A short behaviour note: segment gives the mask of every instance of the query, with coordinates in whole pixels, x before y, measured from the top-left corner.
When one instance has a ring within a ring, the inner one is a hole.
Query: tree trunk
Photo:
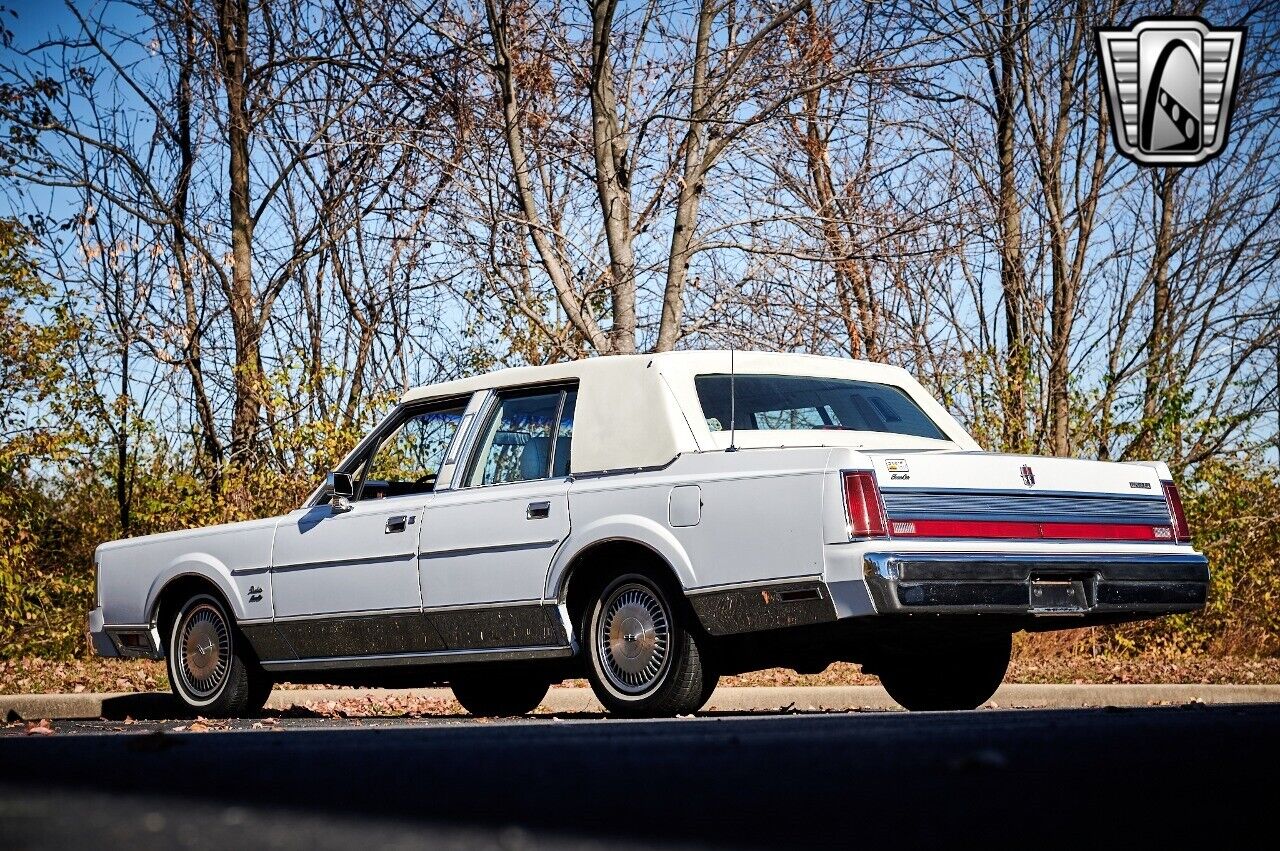
[[[215,493],[220,489],[222,448],[212,407],[205,384],[202,360],[202,333],[198,302],[189,264],[186,232],[190,185],[195,158],[192,140],[191,112],[193,99],[192,80],[195,58],[194,10],[188,1],[183,8],[184,19],[178,31],[181,47],[176,103],[177,137],[180,165],[174,192],[173,219],[175,261],[183,299],[185,337],[184,341],[183,364],[191,382],[195,408],[200,426],[200,447],[208,468],[206,473],[211,491]]]
[[[1082,156],[1072,171],[1066,149],[1077,106],[1077,69],[1091,61],[1088,55],[1088,0],[1078,0],[1071,24],[1070,37],[1058,67],[1057,103],[1050,102],[1038,116],[1033,117],[1032,134],[1038,159],[1040,183],[1044,196],[1050,246],[1052,292],[1049,371],[1047,378],[1050,449],[1055,455],[1066,456],[1073,452],[1071,429],[1071,375],[1070,350],[1078,299],[1083,286],[1084,267],[1104,178],[1106,157],[1105,114],[1098,102],[1090,172],[1080,168]],[[1031,103],[1033,88],[1026,69],[1035,68],[1024,38],[1024,97]],[[1069,188],[1064,184],[1064,175],[1073,172],[1075,176]],[[1087,173],[1090,183],[1083,183]]]
[[[116,451],[115,492],[121,536],[128,537],[131,524],[131,493],[129,469],[130,389],[130,355],[131,343],[127,337],[122,343],[121,360],[121,395],[119,405],[119,419],[116,438]]]
[[[829,149],[819,118],[821,103],[821,90],[816,88],[804,94],[806,126],[804,144],[808,176],[815,195],[816,209],[824,242],[832,260],[838,307],[848,340],[849,353],[853,358],[864,357],[874,360],[882,356],[876,327],[878,307],[874,298],[868,273],[853,257],[856,240],[855,225],[837,198],[829,155]],[[842,224],[849,230],[848,236],[842,228]]]
[[[1169,265],[1174,247],[1174,188],[1178,172],[1173,171],[1157,176],[1154,180],[1160,219],[1156,232],[1150,278],[1152,285],[1152,319],[1147,341],[1147,357],[1143,398],[1143,418],[1132,457],[1140,457],[1152,453],[1172,381],[1172,359],[1173,319]]]
[[[688,126],[684,142],[683,178],[681,182],[669,251],[657,351],[670,351],[678,343],[683,317],[683,292],[686,284],[701,197],[705,186],[706,124],[706,111],[708,103],[708,68],[712,27],[715,15],[715,4],[709,0],[703,0],[699,10]]]
[[[1066,272],[1065,256],[1057,238],[1053,238],[1051,248],[1052,261],[1053,299],[1050,314],[1050,361],[1047,381],[1049,402],[1050,449],[1053,454],[1063,456],[1070,455],[1070,372],[1069,353],[1074,315],[1076,290]]]
[[[609,255],[613,316],[613,325],[609,333],[612,353],[622,354],[636,352],[636,267],[633,243],[632,210],[628,157],[628,141],[620,123],[614,83],[611,39],[616,0],[592,0],[591,9],[593,27],[591,85],[593,149],[598,200],[602,214]]]
[[[532,183],[530,162],[525,150],[514,72],[508,41],[509,28],[505,8],[499,9],[496,0],[485,0],[486,17],[495,55],[491,69],[496,79],[503,120],[502,131],[510,159],[515,198],[523,218],[523,224],[570,323],[599,354],[613,354],[611,337],[604,332],[574,289],[569,275],[544,227]],[[634,350],[634,334],[631,345]]]
[[[227,129],[229,152],[229,201],[232,259],[228,304],[234,338],[235,360],[233,381],[234,391],[231,434],[231,453],[237,460],[252,452],[256,441],[263,398],[263,380],[260,351],[263,330],[254,297],[252,271],[252,220],[249,201],[249,120],[247,100],[247,47],[250,13],[248,0],[218,0],[218,45],[227,105]]]
[[[1029,310],[1022,249],[1021,213],[1015,157],[1015,146],[1017,79],[1015,7],[1013,0],[1006,0],[1002,9],[998,60],[993,60],[989,68],[995,90],[997,155],[999,167],[998,210],[1000,274],[1006,321],[1006,354],[1002,397],[1003,411],[1002,439],[1005,449],[1015,451],[1029,449],[1026,427],[1027,399],[1031,361],[1031,330],[1028,318]]]

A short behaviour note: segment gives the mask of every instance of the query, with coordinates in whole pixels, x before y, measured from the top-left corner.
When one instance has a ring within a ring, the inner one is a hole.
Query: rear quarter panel
[[[823,569],[822,512],[824,477],[829,449],[823,448],[741,450],[737,452],[695,453],[682,456],[661,471],[575,480],[570,491],[571,535],[558,555],[548,580],[548,597],[562,593],[564,574],[573,557],[591,544],[610,539],[634,540],[650,547],[672,566],[687,591],[821,574]],[[700,513],[696,525],[672,525],[671,502],[673,488],[696,486],[700,493]]]

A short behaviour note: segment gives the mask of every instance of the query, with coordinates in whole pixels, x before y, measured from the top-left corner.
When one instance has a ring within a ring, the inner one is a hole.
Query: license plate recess
[[[1042,614],[1083,614],[1089,607],[1084,581],[1079,579],[1061,578],[1042,578],[1032,577],[1030,584],[1030,607],[1033,613]]]

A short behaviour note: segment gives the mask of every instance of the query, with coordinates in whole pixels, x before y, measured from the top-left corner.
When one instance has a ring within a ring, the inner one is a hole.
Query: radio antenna
[[[730,442],[726,452],[737,452],[736,441],[736,380],[735,357],[735,350],[731,346],[730,353]]]

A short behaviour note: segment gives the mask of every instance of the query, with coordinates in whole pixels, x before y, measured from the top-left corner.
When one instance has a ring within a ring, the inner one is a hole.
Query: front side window
[[[949,439],[904,391],[894,386],[857,380],[775,375],[737,375],[731,401],[731,377],[725,373],[695,376],[695,387],[708,425],[713,431],[730,429],[731,425],[738,430],[824,429],[883,432],[943,440]]]
[[[386,497],[429,492],[433,490],[446,453],[458,429],[465,407],[459,406],[424,412],[411,416],[380,444],[370,460],[360,495],[360,499],[378,499]]]
[[[568,476],[576,391],[570,388],[501,396],[489,420],[487,429],[481,440],[467,480],[470,487]]]

